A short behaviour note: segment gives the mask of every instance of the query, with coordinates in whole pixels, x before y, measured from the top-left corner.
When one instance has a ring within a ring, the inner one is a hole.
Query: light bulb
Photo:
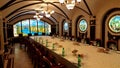
[[[52,14],[54,13],[54,10],[53,10],[49,13]]]
[[[43,18],[43,16],[41,15],[39,15],[39,18]]]
[[[38,20],[40,20],[40,18],[35,18]]]
[[[51,15],[50,14],[46,14],[46,17],[50,17]]]
[[[73,9],[75,5],[76,4],[66,4],[67,9]]]
[[[33,17],[36,18],[38,16],[34,15]]]
[[[60,3],[64,3],[64,0],[59,0]]]
[[[77,0],[77,2],[81,2],[81,0]]]
[[[44,11],[41,11],[41,13],[44,13]]]

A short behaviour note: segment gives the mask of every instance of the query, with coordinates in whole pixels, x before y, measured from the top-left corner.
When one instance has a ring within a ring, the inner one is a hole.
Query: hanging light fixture
[[[50,10],[48,9],[48,5],[47,3],[46,9],[41,11],[40,10],[40,14],[46,16],[46,17],[50,17],[52,13],[53,14],[55,11],[54,10]]]
[[[43,10],[43,5],[42,7],[41,5],[42,9],[41,7],[40,10],[36,10],[36,13],[33,17],[37,19],[38,20],[39,20],[45,16],[46,17],[50,17],[52,13],[53,15],[54,11],[55,10],[49,10],[48,7],[48,3],[45,10]]]
[[[36,13],[33,17],[37,19],[38,20],[39,20],[44,17],[41,15],[40,15],[39,11],[36,11]]]
[[[52,16],[48,13],[46,13],[45,15],[46,17],[50,17]]]
[[[48,5],[47,3],[47,8],[45,12],[45,16],[48,17],[52,16],[50,15],[54,13],[54,10],[50,10],[48,9]]]
[[[81,2],[81,0],[60,0],[59,1],[61,4],[65,4],[68,10],[69,9],[73,9],[76,4]]]

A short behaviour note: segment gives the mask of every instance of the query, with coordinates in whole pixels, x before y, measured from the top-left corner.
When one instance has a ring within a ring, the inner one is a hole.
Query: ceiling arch
[[[8,21],[10,22],[15,19],[19,17],[24,15],[29,14],[34,16],[36,11],[34,9],[31,9],[18,13],[10,18]],[[57,24],[59,22],[51,15],[52,16],[48,18],[52,20],[54,24]],[[46,16],[45,18],[47,18]]]
[[[11,1],[7,0],[7,1],[2,0],[2,2],[0,4],[3,4],[0,6],[0,10],[3,10],[9,6],[7,5],[9,5],[15,1],[16,0],[9,0]]]
[[[60,11],[64,14],[62,15],[66,15],[65,16],[68,20],[69,18],[65,12],[63,10],[53,3],[49,2],[38,2],[36,3],[28,4],[19,8],[18,8],[7,15],[5,18],[7,18],[16,12],[21,9],[29,6],[38,4],[43,3],[50,4],[57,8],[58,10],[59,8],[59,12]],[[19,1],[22,2],[24,1]],[[19,3],[18,1],[17,3]],[[12,5],[11,4],[11,6],[12,6]]]
[[[50,0],[13,0],[6,3],[7,4],[9,5],[3,6],[1,7],[0,10],[4,10],[3,11],[7,9],[9,10],[9,8],[13,7],[13,9],[15,5],[20,4],[21,4],[23,5],[18,5],[20,6],[12,10],[9,12],[7,12],[9,13],[3,16],[3,17],[7,19],[8,20],[13,19],[19,15],[20,15],[24,14],[23,15],[26,13],[27,13],[31,14],[29,12],[31,11],[27,11],[24,13],[20,10],[23,10],[27,7],[40,4],[45,3],[45,4],[49,4],[53,6],[53,9],[57,9],[57,10],[53,16],[50,18],[48,18],[54,21],[54,22],[58,22],[56,18],[56,15],[55,14],[58,14],[64,18],[70,20],[72,19],[72,15],[74,11],[75,10],[68,10],[65,5],[63,7],[59,2],[59,0],[54,0],[48,1]],[[86,5],[82,5],[85,6],[88,8],[87,10],[81,7],[83,6],[79,5],[78,7],[78,5],[74,7],[81,10],[87,14],[90,15],[92,15],[92,12],[90,10],[88,4],[87,6],[88,0],[82,0],[82,3]],[[24,2],[25,3],[27,4],[23,4],[22,4]],[[22,14],[18,14],[18,13],[22,13]],[[53,1],[54,2],[50,2],[52,1]],[[32,10],[31,7],[30,9]],[[16,15],[17,13],[18,15]],[[28,3],[29,2],[31,3]]]

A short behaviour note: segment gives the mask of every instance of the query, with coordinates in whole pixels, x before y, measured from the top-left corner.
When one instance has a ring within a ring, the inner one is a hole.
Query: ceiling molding
[[[0,8],[0,10],[2,10],[6,9],[9,5],[15,1],[16,0],[11,0],[8,2]]]
[[[35,11],[34,9],[27,9],[27,10],[17,14],[11,17],[13,17],[8,20],[9,22],[17,18],[18,17],[22,15],[25,15],[25,12],[26,14],[35,14],[35,13],[29,13],[29,12],[31,12],[31,11]],[[52,18],[58,23],[60,23],[51,15]],[[57,13],[57,14],[60,14],[60,13]],[[27,11],[28,13],[26,13]],[[56,12],[55,13],[56,13]]]
[[[7,6],[5,9],[16,4],[27,1],[38,1],[42,2],[44,1],[36,0],[21,0],[23,1],[18,1]]]
[[[56,3],[60,3],[58,2],[51,2],[53,3],[49,2],[46,2],[38,0],[24,0],[20,1],[13,3],[7,6],[9,7],[16,4],[27,1],[40,1],[40,2],[29,4],[23,6],[15,10],[6,16],[5,18],[7,18],[16,12],[19,12],[17,11],[21,9],[32,5],[44,3],[53,5],[55,7],[63,13],[65,15],[63,15],[59,13],[58,14],[64,17],[69,20],[70,20],[70,19],[66,13],[64,12],[65,11],[58,6],[54,4]],[[89,15],[92,15],[92,13],[88,5],[85,0],[83,0],[89,12],[88,12],[85,10],[77,6],[74,6],[77,8],[81,10]],[[56,11],[56,13],[57,13],[57,12]]]
[[[83,1],[85,4],[91,16],[93,16],[93,15],[86,1],[87,0],[83,0]]]
[[[8,20],[8,23],[14,20],[15,19],[25,15],[34,15],[36,13],[31,13],[23,14],[26,12],[22,12],[18,14],[17,14]],[[56,23],[49,18],[45,17],[44,18],[51,20],[53,23],[54,24]],[[33,18],[32,16],[31,18]],[[53,19],[54,19],[54,18],[53,17]]]
[[[56,20],[58,19],[54,19],[56,18],[51,15],[52,18],[58,23],[60,23]]]
[[[24,14],[22,13],[28,12],[26,11],[24,12],[22,12],[17,14],[13,16],[8,20],[9,22],[19,17],[20,16],[25,15],[32,14],[34,13],[30,13]]]
[[[77,8],[81,10],[89,15],[92,15],[90,13],[83,9],[77,6],[74,6]]]

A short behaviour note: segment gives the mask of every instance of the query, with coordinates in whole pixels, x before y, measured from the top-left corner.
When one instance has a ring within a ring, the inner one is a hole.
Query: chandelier
[[[35,15],[33,17],[37,19],[37,20],[41,20],[39,19],[43,18],[43,16],[39,14],[38,10]]]
[[[65,4],[68,10],[69,9],[73,9],[76,4],[81,2],[81,0],[60,0],[59,1],[61,4]]]
[[[44,16],[49,18],[50,17],[52,16],[50,15],[54,13],[54,10],[49,10],[48,7],[48,3],[47,6],[46,10],[42,10],[42,8],[39,9],[41,10],[36,10],[36,13],[33,17],[37,19],[38,20],[39,20],[44,17]]]
[[[42,13],[47,17],[51,17],[51,14],[55,13],[54,12],[54,10],[48,10],[40,12]]]

